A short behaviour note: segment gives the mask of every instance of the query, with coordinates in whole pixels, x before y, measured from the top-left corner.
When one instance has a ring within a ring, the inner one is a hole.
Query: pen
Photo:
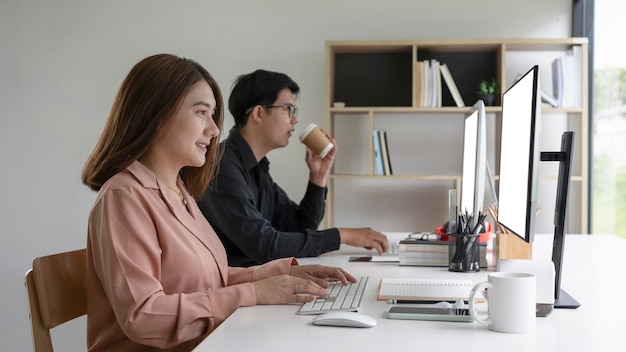
[[[479,217],[475,226],[472,230],[472,236],[469,241],[466,248],[466,254],[469,254],[474,243],[480,234],[480,233],[484,226],[483,222],[485,217],[486,217],[484,213],[479,216]]]

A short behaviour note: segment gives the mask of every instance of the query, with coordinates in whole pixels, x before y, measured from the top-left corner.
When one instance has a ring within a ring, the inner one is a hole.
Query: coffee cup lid
[[[301,142],[305,139],[308,134],[317,126],[315,123],[310,123],[306,128],[300,135],[299,138]]]
[[[330,143],[321,151],[320,156],[322,158],[324,158],[332,149],[334,144]]]

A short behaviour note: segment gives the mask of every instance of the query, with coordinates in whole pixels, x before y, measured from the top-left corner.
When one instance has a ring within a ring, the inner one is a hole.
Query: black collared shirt
[[[300,204],[293,202],[282,188],[275,184],[269,172],[269,161],[265,157],[258,162],[248,144],[234,126],[223,143],[224,153],[220,163],[218,174],[198,202],[199,207],[222,241],[228,254],[229,266],[247,266],[264,263],[274,259],[288,257],[310,257],[338,249],[340,245],[339,231],[335,228],[318,231],[317,229],[324,215],[326,190],[309,182],[304,196]]]

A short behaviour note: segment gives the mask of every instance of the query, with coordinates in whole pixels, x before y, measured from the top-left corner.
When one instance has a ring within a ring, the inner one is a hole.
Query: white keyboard
[[[360,277],[356,283],[350,283],[345,286],[340,282],[334,282],[326,289],[329,294],[326,298],[319,298],[314,301],[303,304],[297,314],[305,315],[310,314],[319,314],[338,311],[350,311],[357,312],[361,304],[363,294],[368,280],[367,276],[363,277]]]

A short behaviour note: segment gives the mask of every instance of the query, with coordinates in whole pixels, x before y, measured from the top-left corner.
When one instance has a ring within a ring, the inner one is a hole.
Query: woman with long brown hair
[[[339,280],[346,284],[357,280],[341,269],[316,265],[298,265],[294,258],[279,259],[260,266],[245,268],[228,268],[226,253],[222,244],[196,205],[196,201],[214,176],[220,155],[219,135],[223,120],[223,100],[218,84],[204,68],[194,61],[166,53],[145,58],[132,68],[120,88],[101,136],[85,165],[82,175],[83,183],[99,193],[89,217],[87,251],[88,351],[144,351],[154,349],[189,351],[239,307],[257,304],[281,304],[306,302],[325,295],[329,279]]]

